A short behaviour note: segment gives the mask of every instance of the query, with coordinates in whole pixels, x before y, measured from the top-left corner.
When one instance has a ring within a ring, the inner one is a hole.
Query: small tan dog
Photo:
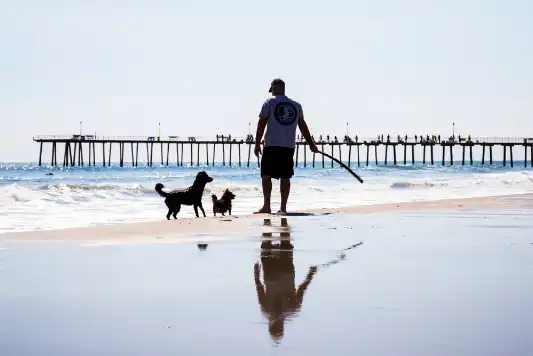
[[[228,211],[230,216],[231,215],[232,205],[231,201],[237,196],[228,189],[226,189],[223,194],[221,198],[222,199],[217,199],[217,197],[214,193],[211,197],[212,197],[213,205],[213,213],[215,217],[217,213],[220,213],[223,217],[226,211]]]

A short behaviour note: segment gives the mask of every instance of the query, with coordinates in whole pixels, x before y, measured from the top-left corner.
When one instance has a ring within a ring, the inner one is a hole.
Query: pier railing
[[[533,137],[462,137],[458,136],[454,138],[448,137],[443,137],[439,139],[435,136],[430,136],[428,141],[427,136],[418,136],[370,137],[344,136],[342,137],[330,136],[328,140],[327,135],[321,135],[321,139],[319,136],[313,137],[316,143],[340,144],[371,143],[452,143],[458,144],[463,143],[511,144],[533,143]],[[37,142],[70,141],[101,141],[124,142],[166,142],[170,141],[187,142],[237,142],[254,143],[246,135],[240,136],[221,136],[217,138],[204,136],[181,136],[177,135],[161,136],[112,136],[82,135],[38,135],[33,137],[33,140]],[[303,138],[299,137],[298,142],[304,143]]]

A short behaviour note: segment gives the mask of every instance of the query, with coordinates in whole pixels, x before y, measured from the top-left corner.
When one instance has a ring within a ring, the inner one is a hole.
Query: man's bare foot
[[[287,215],[287,211],[283,210],[280,210],[275,214],[280,215]]]
[[[271,210],[267,208],[263,207],[258,211],[254,212],[254,214],[264,214],[262,213],[270,214],[271,212]]]

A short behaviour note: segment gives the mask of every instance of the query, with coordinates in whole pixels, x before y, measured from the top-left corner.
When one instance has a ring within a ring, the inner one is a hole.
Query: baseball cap
[[[285,83],[282,79],[278,78],[274,79],[271,83],[271,85],[269,91],[270,92],[272,92],[274,84],[275,85],[285,85]]]

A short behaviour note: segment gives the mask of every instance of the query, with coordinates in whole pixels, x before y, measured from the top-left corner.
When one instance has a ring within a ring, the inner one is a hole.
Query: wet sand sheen
[[[334,353],[338,355],[530,355],[533,350],[528,332],[533,326],[533,285],[527,281],[533,280],[532,209],[449,211],[415,211],[398,214],[387,213],[257,218],[245,239],[211,241],[203,252],[195,244],[147,245],[128,244],[87,248],[77,243],[27,243],[3,242],[7,250],[0,253],[0,314],[6,322],[0,323],[0,354],[5,355],[109,355],[113,354],[204,355],[231,353],[242,355],[265,355],[273,353],[319,355]]]

